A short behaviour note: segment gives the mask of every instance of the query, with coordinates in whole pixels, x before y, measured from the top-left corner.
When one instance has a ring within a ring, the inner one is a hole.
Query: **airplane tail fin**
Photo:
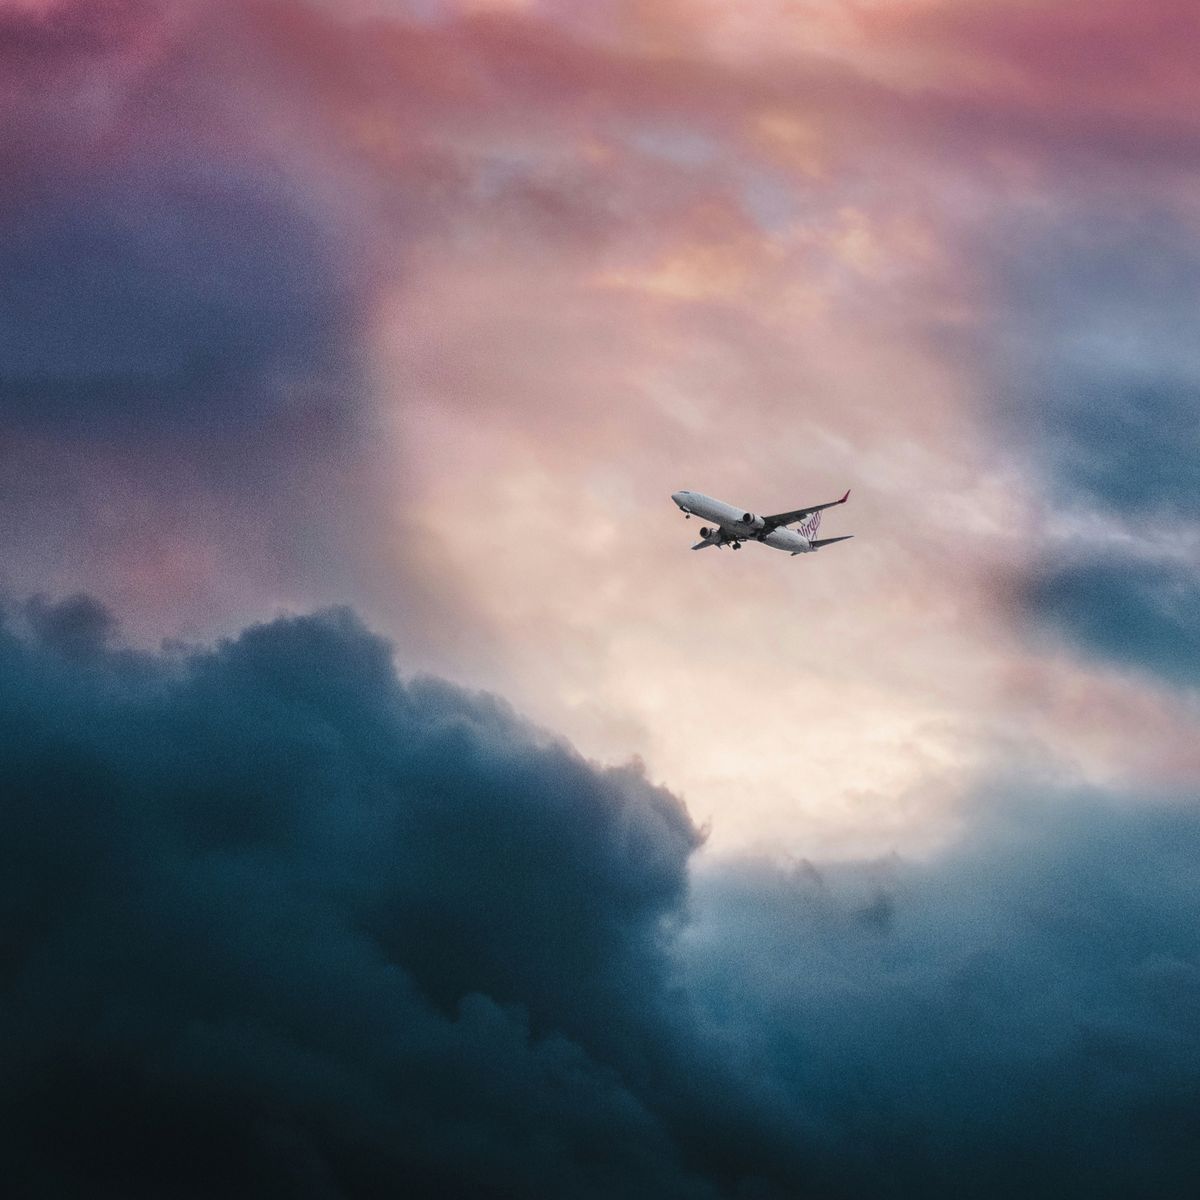
[[[815,550],[832,544],[846,540],[850,540],[854,535],[846,535],[842,536],[810,541],[811,548]]]

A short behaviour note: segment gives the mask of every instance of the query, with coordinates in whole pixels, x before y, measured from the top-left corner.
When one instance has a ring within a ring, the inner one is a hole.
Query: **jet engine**
[[[742,518],[743,524],[754,530],[764,529],[765,523],[763,519],[750,512],[745,512]]]
[[[699,530],[701,538],[708,538],[712,535],[713,531],[707,527],[703,527]]]

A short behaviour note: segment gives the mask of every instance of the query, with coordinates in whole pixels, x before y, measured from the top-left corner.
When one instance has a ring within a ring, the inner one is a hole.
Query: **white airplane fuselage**
[[[685,514],[693,515],[714,523],[720,537],[707,539],[718,545],[727,543],[735,545],[743,540],[754,540],[768,546],[794,554],[811,552],[814,548],[806,537],[795,530],[780,526],[764,533],[766,523],[762,518],[745,510],[700,493],[681,491],[672,494],[672,499]]]

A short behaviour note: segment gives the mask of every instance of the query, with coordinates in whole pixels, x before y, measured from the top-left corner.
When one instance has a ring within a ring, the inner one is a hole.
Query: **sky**
[[[0,767],[8,782],[3,975],[13,1161],[33,1194],[428,1195],[942,1196],[986,1176],[1002,1195],[1181,1195],[1198,1162],[1200,948],[1194,930],[1200,772],[1200,202],[1200,93],[1193,62],[1200,12],[1183,0],[594,0],[0,0]],[[798,560],[762,549],[701,555],[669,495],[683,487],[768,513],[851,495],[821,529],[855,539]]]

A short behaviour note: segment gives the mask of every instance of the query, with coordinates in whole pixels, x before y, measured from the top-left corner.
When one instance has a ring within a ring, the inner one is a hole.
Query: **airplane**
[[[703,494],[682,490],[672,494],[671,498],[689,520],[693,514],[715,523],[713,527],[702,527],[700,531],[701,541],[692,546],[693,550],[714,546],[731,545],[734,550],[740,549],[743,541],[753,540],[794,555],[812,552],[829,545],[849,539],[852,535],[821,539],[815,538],[823,510],[845,503],[850,495],[849,490],[838,500],[769,516],[759,516]],[[796,522],[802,522],[797,529],[786,528]]]

